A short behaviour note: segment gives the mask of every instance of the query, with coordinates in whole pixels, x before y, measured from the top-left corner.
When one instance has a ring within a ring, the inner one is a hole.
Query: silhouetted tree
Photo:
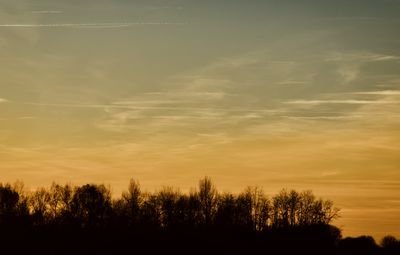
[[[236,225],[240,227],[241,228],[249,230],[252,229],[253,225],[252,212],[252,196],[251,192],[245,192],[240,194],[239,194],[236,200],[235,217]]]
[[[312,193],[312,192],[308,190],[301,193],[300,196],[301,198],[299,202],[297,216],[298,222],[301,226],[313,224],[313,213],[315,208],[314,207],[315,197]]]
[[[122,193],[121,199],[115,201],[113,206],[114,212],[124,223],[121,224],[127,224],[131,227],[139,224],[141,215],[141,209],[144,199],[141,190],[139,182],[131,179],[128,187],[128,191]]]
[[[188,229],[191,225],[191,220],[189,208],[189,199],[187,195],[181,194],[177,197],[177,198],[175,202],[174,211],[174,218],[175,216],[174,222],[175,226],[180,229]]]
[[[245,192],[249,198],[250,196],[251,202],[251,213],[252,227],[254,231],[262,231],[268,228],[268,223],[270,216],[270,212],[271,208],[269,200],[267,198],[264,193],[262,189],[258,187],[248,187],[245,191]]]
[[[201,213],[202,221],[205,225],[209,225],[211,224],[216,211],[217,197],[217,191],[215,187],[210,178],[206,177],[205,178],[200,180],[199,182],[199,186],[198,197],[200,204],[200,209]]]
[[[146,193],[144,196],[143,204],[141,210],[141,216],[142,224],[152,229],[156,229],[160,227],[161,223],[161,205],[157,195]]]
[[[176,209],[176,204],[178,200],[180,195],[178,191],[176,191],[171,187],[163,187],[161,191],[158,194],[158,198],[160,203],[161,209],[161,219],[160,219],[162,228],[163,227],[176,227],[177,224],[176,219],[177,214]]]
[[[9,184],[4,185],[0,183],[0,225],[3,225],[11,223],[15,218],[18,213],[18,209],[19,195],[15,190],[13,190]]]
[[[272,212],[271,218],[272,220],[272,226],[276,228],[286,228],[289,226],[290,210],[291,210],[290,205],[290,199],[289,194],[286,190],[282,190],[279,194],[273,197]]]
[[[333,206],[333,202],[329,200],[316,199],[311,191],[306,191],[299,194],[299,193],[293,190],[289,192],[283,189],[279,194],[273,197],[272,212],[271,214],[272,226],[276,228],[284,228],[296,226],[302,226],[324,224],[330,224],[338,215],[339,209]]]
[[[376,243],[373,237],[369,236],[359,236],[361,237],[351,238],[353,237],[348,237],[340,241],[339,248],[339,250],[341,254],[352,255],[372,255],[379,254],[379,247]]]
[[[72,188],[68,185],[63,186],[55,183],[52,183],[52,184],[49,191],[48,190],[49,195],[48,202],[49,210],[49,214],[52,221],[55,222],[61,220],[62,220],[62,218],[68,216],[66,215],[70,213],[71,208],[72,192],[73,192]]]
[[[383,249],[384,254],[387,255],[385,254],[391,255],[400,254],[400,240],[397,240],[394,236],[388,235],[383,238],[380,243]]]
[[[188,196],[184,197],[181,197],[180,201],[178,201],[178,204],[186,207],[182,207],[180,213],[184,215],[185,219],[185,225],[190,227],[192,228],[198,225],[202,222],[203,216],[201,212],[201,204],[198,198],[198,196],[197,192],[193,191],[191,191]]]
[[[35,224],[41,225],[45,224],[48,219],[49,213],[50,207],[49,209],[50,196],[49,192],[44,188],[39,188],[39,189],[32,193],[29,198],[29,204]]]
[[[71,202],[71,210],[72,214],[80,223],[82,227],[87,227],[100,226],[106,223],[105,221],[109,215],[111,207],[111,195],[109,190],[103,185],[88,184],[83,186],[76,188]]]
[[[230,194],[229,192],[218,197],[218,201],[217,208],[218,208],[215,219],[217,225],[223,228],[226,228],[235,227],[236,223],[236,218],[235,220],[236,212],[236,200],[234,196],[235,195]]]

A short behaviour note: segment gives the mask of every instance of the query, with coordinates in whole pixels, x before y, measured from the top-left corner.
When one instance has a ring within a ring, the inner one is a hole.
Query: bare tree
[[[289,221],[289,225],[292,226],[298,225],[298,220],[297,213],[299,209],[300,201],[300,194],[293,190],[291,190],[288,195],[287,202],[288,202],[289,212],[289,217],[288,215]]]
[[[280,193],[273,197],[272,212],[272,223],[273,227],[281,228],[285,228],[289,226],[290,205],[288,192],[284,189],[280,191]]]
[[[339,209],[333,206],[332,201],[328,200],[316,199],[310,190],[299,193],[293,190],[289,192],[282,190],[278,195],[274,196],[272,210],[272,225],[275,227],[304,226],[316,224],[329,224],[339,216]]]
[[[49,209],[50,195],[48,191],[44,188],[39,188],[39,189],[32,193],[29,197],[29,206],[33,215],[35,218],[37,223],[40,224],[44,224],[49,214]]]
[[[152,194],[148,193],[146,193],[142,196],[144,197],[143,203],[141,209],[141,215],[142,223],[152,228],[158,228],[161,224],[161,220],[160,222],[161,216],[161,207],[160,202],[157,196],[157,195]]]
[[[229,193],[228,193],[218,196],[218,201],[217,208],[218,208],[216,216],[216,223],[220,226],[225,227],[234,226],[236,223],[235,215],[236,213],[236,199],[234,195]]]
[[[265,230],[268,226],[268,221],[270,217],[270,204],[262,189],[258,187],[248,187],[245,191],[246,196],[250,198],[251,208],[251,213],[252,229],[256,231],[261,231]]]
[[[122,197],[122,201],[123,205],[121,205],[125,208],[127,216],[128,216],[130,225],[134,225],[138,223],[140,219],[140,208],[143,202],[143,197],[140,186],[139,182],[132,179],[131,179],[128,187],[128,191],[127,192],[123,192]]]
[[[207,225],[211,224],[216,211],[217,195],[217,191],[215,187],[210,178],[206,177],[205,178],[200,180],[199,183],[199,190],[198,195],[203,222]]]
[[[303,226],[305,225],[309,225],[313,223],[312,218],[313,213],[314,209],[315,197],[310,190],[306,190],[308,191],[305,191],[300,194],[300,198],[299,207],[297,213],[298,224]]]
[[[175,190],[171,187],[163,187],[159,193],[158,194],[158,199],[160,203],[161,209],[161,219],[160,219],[162,228],[163,227],[171,227],[175,225],[176,221],[176,204],[178,200],[179,196],[179,191]]]

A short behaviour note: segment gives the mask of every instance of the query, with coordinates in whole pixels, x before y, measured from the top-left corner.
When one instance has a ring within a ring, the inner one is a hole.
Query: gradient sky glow
[[[400,235],[400,0],[394,0],[240,0],[82,0],[0,0],[0,177],[3,182],[24,181],[29,188],[49,185],[52,181],[73,183],[102,182],[111,185],[116,196],[126,187],[130,178],[138,179],[144,188],[152,190],[164,185],[174,185],[185,191],[194,186],[201,177],[209,175],[220,190],[237,192],[249,185],[260,185],[269,194],[275,194],[282,188],[311,189],[319,196],[333,200],[342,209],[341,218],[334,223],[342,228],[345,235],[371,234],[378,239],[387,234]]]

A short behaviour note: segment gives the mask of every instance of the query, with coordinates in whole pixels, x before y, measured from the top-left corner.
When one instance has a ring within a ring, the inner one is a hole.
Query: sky
[[[316,195],[333,201],[341,210],[341,218],[333,223],[342,229],[345,236],[372,235],[378,240],[388,233],[400,237],[400,69],[400,0],[394,0],[250,0],[79,0],[0,0],[0,182],[23,181],[28,189],[51,185],[52,181],[77,184],[102,183],[110,185],[116,196],[126,189],[130,178],[139,180],[143,188],[152,191],[164,185],[178,187],[184,192],[196,186],[199,178],[210,176],[220,191],[239,192],[247,186],[261,186],[267,194],[275,194],[282,189],[313,190]]]

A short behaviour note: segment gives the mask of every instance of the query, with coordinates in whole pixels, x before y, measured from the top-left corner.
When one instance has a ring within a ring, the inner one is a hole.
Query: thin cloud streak
[[[286,112],[286,110],[282,109],[274,109],[254,108],[232,107],[227,108],[225,107],[186,107],[178,106],[174,107],[166,106],[146,106],[143,104],[145,106],[132,105],[126,100],[125,104],[120,104],[123,102],[118,102],[111,104],[65,104],[47,103],[25,102],[14,102],[15,104],[30,105],[34,106],[55,107],[78,108],[90,108],[113,109],[117,109],[140,110],[169,110],[192,111],[207,111],[222,110],[228,112],[258,112],[266,114],[272,114]],[[4,99],[4,103],[9,101]]]
[[[297,120],[349,120],[358,119],[364,117],[361,115],[351,115],[349,116],[282,116],[280,117],[290,119]]]
[[[387,96],[396,95],[400,95],[400,90],[385,90],[381,91],[377,91],[361,92],[354,92],[350,94],[367,95],[382,95]]]
[[[306,81],[289,80],[288,80],[286,81],[282,81],[277,83],[277,85],[301,85],[306,84]]]
[[[349,53],[337,52],[333,52],[329,57],[324,60],[327,62],[372,62],[389,61],[393,61],[400,60],[400,56],[396,55],[388,55],[380,54],[369,52],[355,52]]]
[[[36,14],[59,14],[63,13],[63,11],[51,10],[38,10],[34,11],[31,11],[31,13]]]
[[[25,28],[47,28],[45,27],[52,28],[113,28],[128,27],[140,25],[184,25],[188,23],[180,22],[130,22],[128,23],[66,23],[44,24],[0,24],[0,27],[4,27]]]
[[[346,20],[353,21],[373,21],[378,19],[377,17],[363,16],[344,16],[340,17],[329,17],[325,19],[330,20],[343,20],[348,21]]]
[[[386,100],[337,100],[296,100],[292,101],[288,101],[284,103],[289,104],[309,105],[330,104],[395,104],[400,103],[400,101]]]

